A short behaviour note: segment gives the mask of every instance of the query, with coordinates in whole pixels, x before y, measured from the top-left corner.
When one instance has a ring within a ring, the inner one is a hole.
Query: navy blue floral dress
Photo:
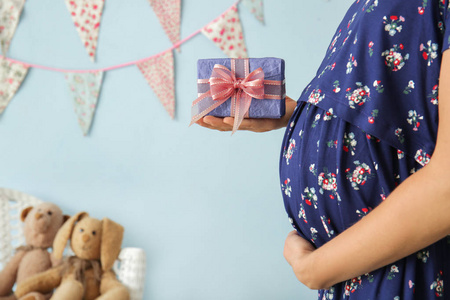
[[[324,244],[362,218],[385,199],[401,182],[428,163],[435,146],[438,123],[438,84],[442,52],[450,47],[450,9],[448,0],[358,0],[353,3],[336,32],[315,77],[303,92],[285,133],[280,160],[280,176],[282,193],[289,220],[300,235],[318,247]],[[362,275],[319,292],[319,299],[379,299],[386,300],[421,299],[450,299],[450,292],[444,291],[444,284],[450,274],[450,239],[446,238],[408,257],[375,271]]]

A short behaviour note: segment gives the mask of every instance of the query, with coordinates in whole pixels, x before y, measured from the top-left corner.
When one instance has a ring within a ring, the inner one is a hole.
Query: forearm
[[[291,265],[298,279],[312,289],[326,288],[338,283],[367,273],[394,262],[426,247],[443,238],[450,233],[450,186],[447,181],[448,171],[450,167],[450,159],[449,155],[450,141],[450,49],[443,53],[439,83],[439,119],[438,134],[433,155],[428,165],[408,178],[393,191],[385,201],[361,220],[321,247],[316,250],[296,233],[290,233],[286,240],[284,254],[287,260]]]
[[[331,241],[310,254],[306,264],[294,266],[294,270],[297,274],[296,268],[301,268],[300,273],[308,274],[307,285],[313,288],[325,288],[337,283],[372,271],[409,255],[443,238],[450,233],[450,220],[448,216],[450,211],[450,190],[445,179],[447,175],[441,159],[433,157],[429,165],[411,176],[395,189],[385,201],[364,218]]]
[[[306,265],[312,265],[310,281],[322,289],[334,284],[372,271],[414,253],[443,238],[450,233],[450,187],[446,179],[450,165],[448,150],[450,146],[450,84],[450,51],[444,51],[440,77],[439,102],[439,127],[435,150],[429,164],[419,171],[412,175],[396,188],[382,204],[353,226],[322,247],[311,253]]]

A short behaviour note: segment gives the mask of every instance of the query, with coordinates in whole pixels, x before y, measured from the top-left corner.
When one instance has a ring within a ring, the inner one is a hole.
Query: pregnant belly
[[[412,158],[405,156],[397,150],[375,137],[365,133],[356,124],[351,124],[311,104],[305,104],[297,108],[286,131],[280,161],[280,177],[282,193],[286,210],[290,221],[303,237],[320,246],[362,218],[386,198],[391,191],[403,180],[420,167]]]

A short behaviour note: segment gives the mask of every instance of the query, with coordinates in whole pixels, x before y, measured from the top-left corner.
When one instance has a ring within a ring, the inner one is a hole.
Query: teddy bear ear
[[[33,208],[33,206],[29,206],[31,207],[28,207],[22,210],[21,215],[21,221],[24,222],[28,214]]]
[[[69,215],[63,215],[63,225],[68,219],[69,221],[70,217]]]
[[[84,212],[80,212],[75,215],[69,218],[58,231],[54,240],[53,245],[53,254],[56,259],[60,259],[62,258],[65,247],[72,234],[72,232],[76,222],[88,216],[88,213]]]
[[[101,263],[103,271],[107,271],[111,269],[120,252],[123,237],[124,229],[120,224],[114,222],[107,218],[102,219],[102,226],[101,249]]]

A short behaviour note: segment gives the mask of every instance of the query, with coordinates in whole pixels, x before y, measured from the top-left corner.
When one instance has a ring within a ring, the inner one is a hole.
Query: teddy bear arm
[[[48,254],[50,255],[50,260],[51,261],[52,267],[57,267],[61,265],[63,261],[63,259],[61,258],[56,258],[53,252]]]
[[[100,296],[95,300],[129,300],[129,292],[127,288],[121,283],[117,279],[113,271],[106,271],[102,276],[100,287]]]
[[[26,279],[18,284],[15,293],[16,297],[19,298],[30,292],[36,292],[47,293],[51,292],[55,288],[60,285],[61,281],[61,266],[56,268],[52,268],[46,271],[32,276]]]
[[[26,253],[25,251],[18,251],[11,259],[0,273],[0,296],[6,296],[12,293],[12,289],[16,281],[18,269],[22,259]]]

